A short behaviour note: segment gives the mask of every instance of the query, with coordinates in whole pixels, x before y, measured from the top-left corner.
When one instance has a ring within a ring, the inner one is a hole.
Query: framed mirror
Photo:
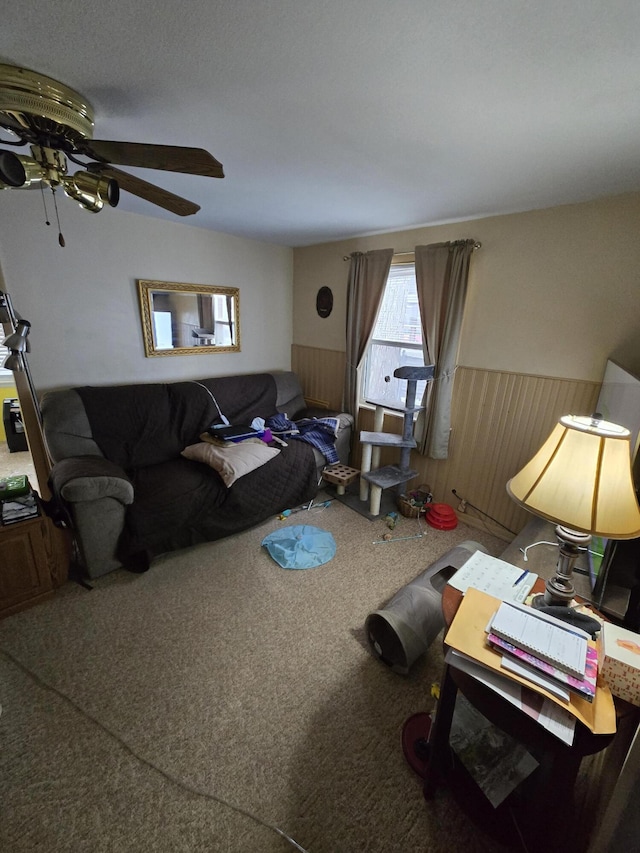
[[[138,280],[138,287],[144,343],[146,356],[185,355],[204,354],[240,351],[239,288],[234,288],[149,280]]]

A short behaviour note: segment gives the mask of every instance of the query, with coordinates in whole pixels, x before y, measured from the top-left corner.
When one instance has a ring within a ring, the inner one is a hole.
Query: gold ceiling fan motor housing
[[[44,137],[49,137],[51,148],[71,151],[84,139],[92,139],[94,123],[94,109],[85,98],[73,89],[51,78],[29,70],[0,63],[0,111],[16,124],[16,131],[27,142],[37,143]]]
[[[114,164],[217,178],[224,178],[223,165],[207,151],[202,148],[93,139],[94,111],[90,103],[77,91],[45,75],[16,66],[0,63],[0,131],[10,134],[11,138],[0,138],[0,145],[30,145],[31,157],[0,149],[0,189],[50,186],[53,191],[61,185],[65,193],[89,211],[96,212],[107,203],[115,208],[122,189],[180,216],[192,215],[200,209],[198,205],[118,168]],[[73,175],[68,175],[68,160],[83,168]],[[76,156],[88,158],[93,162],[77,161]]]
[[[92,106],[82,95],[71,88],[49,77],[18,67],[2,64],[0,68],[0,112],[3,116],[5,128],[9,127],[25,143],[30,144],[32,157],[0,151],[0,180],[5,186],[27,188],[45,183],[54,189],[61,185],[66,194],[77,201],[83,208],[96,213],[107,203],[115,207],[119,199],[119,190],[115,180],[81,171],[69,177],[66,155],[81,147],[83,141],[93,137],[94,115]]]

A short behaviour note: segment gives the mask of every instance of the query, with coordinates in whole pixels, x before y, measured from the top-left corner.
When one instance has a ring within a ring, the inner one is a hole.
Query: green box
[[[26,475],[13,475],[6,478],[0,479],[0,500],[9,500],[29,494],[30,490],[30,485]]]

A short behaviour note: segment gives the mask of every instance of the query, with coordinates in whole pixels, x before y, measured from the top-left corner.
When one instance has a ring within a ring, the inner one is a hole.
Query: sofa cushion
[[[280,373],[274,375],[277,390],[276,407],[278,412],[285,414],[291,419],[295,420],[306,405],[298,377],[295,373],[289,371]]]
[[[216,470],[227,487],[231,486],[236,480],[266,463],[279,454],[279,449],[270,447],[259,439],[248,439],[236,444],[232,443],[223,446],[205,442],[196,443],[185,448],[181,453],[185,458],[205,464]]]
[[[201,524],[201,517],[206,514],[214,515],[225,500],[227,490],[219,476],[211,469],[178,456],[172,460],[138,469],[131,473],[136,499],[127,509],[125,527],[118,544],[118,555],[124,565],[132,554],[145,550],[156,553],[193,544],[204,539],[193,533],[193,529]]]
[[[118,556],[125,565],[131,555],[145,551],[151,556],[208,541],[213,541],[258,523],[272,515],[310,500],[317,491],[317,475],[313,451],[310,446],[301,442],[292,442],[266,464],[237,480],[230,488],[226,487],[218,473],[208,466],[181,456],[160,464],[136,469],[132,476],[136,499],[127,509],[125,528],[118,544]]]

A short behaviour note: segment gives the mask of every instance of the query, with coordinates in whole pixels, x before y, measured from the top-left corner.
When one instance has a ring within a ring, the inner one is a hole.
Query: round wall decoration
[[[318,291],[316,299],[316,309],[319,316],[325,318],[329,316],[333,307],[333,295],[331,290],[328,286],[323,286]]]

